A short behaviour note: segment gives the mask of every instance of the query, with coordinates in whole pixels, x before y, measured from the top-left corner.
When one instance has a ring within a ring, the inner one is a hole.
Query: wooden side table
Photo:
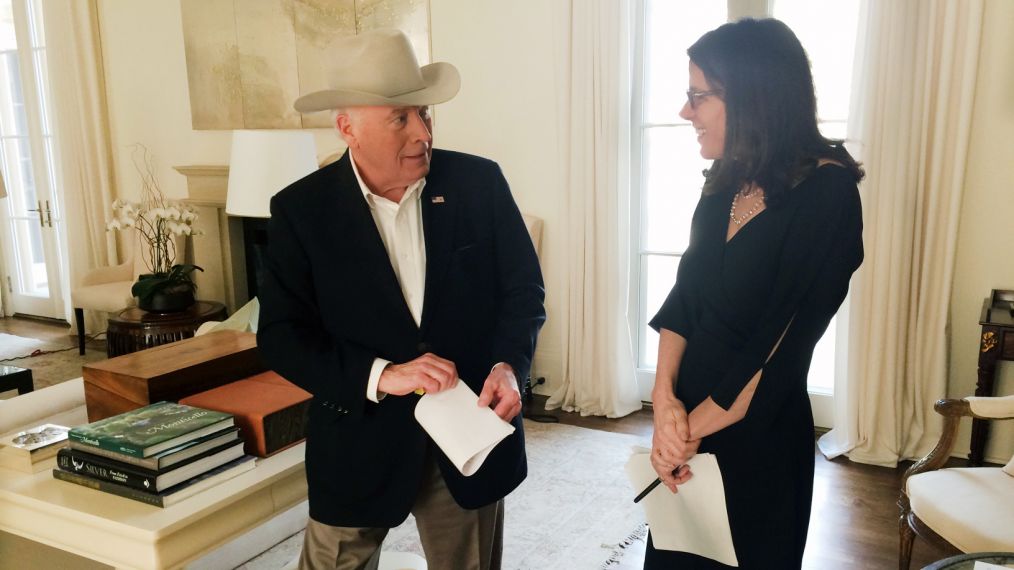
[[[984,300],[980,319],[981,331],[978,364],[978,375],[975,396],[993,396],[997,361],[1001,360],[1014,361],[1014,291],[1004,290],[993,290],[990,296]],[[989,431],[989,421],[973,419],[969,459],[969,466],[981,466]]]
[[[117,356],[193,337],[198,327],[205,322],[215,320],[223,320],[228,316],[223,303],[208,301],[198,301],[185,311],[169,313],[148,312],[136,307],[126,308],[109,317],[107,332],[107,356],[111,358]]]

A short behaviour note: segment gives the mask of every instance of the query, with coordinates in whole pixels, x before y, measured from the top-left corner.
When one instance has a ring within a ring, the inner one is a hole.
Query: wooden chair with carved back
[[[1014,551],[1014,458],[1004,467],[943,468],[951,454],[961,417],[992,420],[1014,420],[1014,395],[1001,397],[971,397],[963,399],[946,399],[936,402],[934,409],[944,417],[944,430],[935,448],[926,456],[911,466],[903,476],[898,504],[901,511],[899,523],[900,543],[899,570],[909,570],[914,539],[916,535],[945,549],[966,552],[999,552]]]

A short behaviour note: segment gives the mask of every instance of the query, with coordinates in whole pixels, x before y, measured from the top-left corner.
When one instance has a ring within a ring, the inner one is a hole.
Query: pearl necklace
[[[735,212],[737,203],[740,196],[747,197],[755,192],[756,188],[751,186],[747,191],[740,190],[734,195],[730,209],[729,217],[732,222],[738,226],[740,226],[752,217],[765,202],[765,198],[763,194],[743,216],[737,218]]]

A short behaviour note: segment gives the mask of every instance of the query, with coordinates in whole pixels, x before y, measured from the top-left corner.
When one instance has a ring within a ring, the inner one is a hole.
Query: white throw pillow
[[[218,322],[206,329],[203,328],[205,323],[198,330],[200,334],[221,330],[235,330],[243,332],[251,332],[256,333],[258,328],[259,312],[259,300],[255,297],[238,310],[232,315],[222,322]]]
[[[1003,467],[1003,471],[1010,476],[1014,477],[1014,456],[1012,456],[1011,460]]]

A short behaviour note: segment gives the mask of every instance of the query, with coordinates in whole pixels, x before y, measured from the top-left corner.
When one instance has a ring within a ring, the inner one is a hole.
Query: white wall
[[[545,221],[541,257],[547,293],[547,322],[540,335],[534,374],[547,377],[547,385],[538,391],[548,393],[562,382],[562,318],[565,275],[562,266],[561,189],[562,171],[557,134],[558,117],[554,41],[554,10],[557,0],[468,1],[454,0],[431,0],[431,33],[433,61],[448,61],[457,66],[462,74],[462,87],[459,96],[436,110],[436,146],[485,156],[500,163],[521,211],[541,217]]]
[[[227,164],[231,133],[224,131],[195,132],[191,130],[181,16],[179,3],[154,0],[99,0],[99,23],[103,52],[118,194],[132,199],[138,196],[138,177],[131,161],[131,144],[140,143],[149,148],[158,166],[158,178],[165,193],[174,198],[185,197],[185,178],[172,170],[172,166],[191,164]]]
[[[545,219],[543,257],[546,273],[550,318],[541,337],[535,372],[548,377],[553,385],[559,382],[559,324],[551,317],[558,311],[561,273],[552,269],[560,255],[556,249],[558,232],[556,134],[550,2],[523,0],[507,2],[473,2],[458,0],[431,0],[433,61],[449,61],[458,66],[463,76],[462,89],[456,100],[436,108],[435,145],[486,156],[500,163],[522,210]],[[131,144],[140,142],[149,148],[157,163],[159,180],[167,196],[178,198],[186,196],[185,178],[171,168],[176,165],[227,165],[232,138],[229,131],[193,131],[191,124],[180,3],[161,0],[99,0],[99,16],[109,103],[118,195],[130,198],[138,196],[138,177],[131,162]],[[327,129],[315,131],[319,157],[343,147],[332,132]]]
[[[1014,144],[1011,139],[1014,128],[1014,26],[1014,3],[1007,0],[987,0],[985,13],[969,152],[956,253],[956,262],[950,310],[951,336],[948,397],[962,397],[974,394],[980,331],[979,320],[982,302],[992,289],[1014,289],[1014,193]],[[994,422],[986,456],[1006,462],[1014,451],[1014,422]],[[997,395],[1014,395],[1014,362],[999,364],[995,389]],[[956,455],[967,456],[971,423],[965,420],[955,448]]]

